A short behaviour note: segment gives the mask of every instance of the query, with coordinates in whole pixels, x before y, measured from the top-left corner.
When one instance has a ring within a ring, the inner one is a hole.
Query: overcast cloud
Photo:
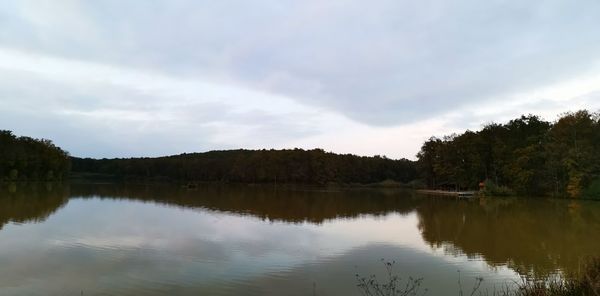
[[[483,123],[507,120],[521,114],[534,113],[553,121],[562,112],[586,108],[596,112],[600,107],[600,4],[597,0],[565,1],[454,1],[436,0],[414,1],[310,1],[195,1],[145,1],[5,0],[0,5],[0,129],[10,129],[19,134],[52,139],[75,156],[104,157],[152,156],[214,149],[319,147],[336,152],[414,158],[423,140],[431,136],[479,128]]]

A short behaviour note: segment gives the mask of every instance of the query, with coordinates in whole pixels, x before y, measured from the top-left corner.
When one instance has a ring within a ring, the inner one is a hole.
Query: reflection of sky
[[[446,272],[461,269],[467,274],[484,274],[494,276],[483,260],[470,260],[463,256],[447,256],[442,249],[433,250],[423,242],[417,226],[417,216],[413,213],[406,215],[391,213],[385,216],[364,216],[354,219],[336,219],[317,225],[308,223],[296,224],[264,221],[254,217],[199,210],[192,210],[123,200],[71,199],[65,207],[42,223],[17,225],[9,223],[0,233],[0,289],[9,295],[37,292],[41,295],[71,293],[83,290],[122,294],[179,292],[184,294],[199,289],[208,293],[262,294],[261,286],[276,287],[278,283],[296,280],[295,284],[308,289],[312,287],[310,282],[304,282],[301,275],[326,273],[321,277],[337,275],[340,287],[344,285],[344,277],[348,287],[354,288],[353,270],[346,276],[348,266],[361,265],[367,269],[386,253],[389,259],[401,258],[403,266],[435,278],[445,275],[434,271],[440,268]],[[514,275],[503,267],[499,271],[503,278]],[[341,270],[334,272],[326,271],[337,266]],[[379,247],[387,252],[375,252]],[[327,280],[335,284],[336,279]]]

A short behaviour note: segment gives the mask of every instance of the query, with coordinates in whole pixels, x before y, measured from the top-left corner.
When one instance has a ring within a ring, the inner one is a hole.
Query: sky
[[[336,0],[292,0],[218,1],[184,0],[156,1],[140,0],[3,0],[0,6],[0,127],[21,135],[50,139],[73,155],[83,157],[116,157],[155,156],[226,149],[321,148],[332,152],[414,159],[424,140],[430,137],[479,129],[488,122],[504,122],[524,114],[535,114],[554,122],[562,113],[584,109],[600,111],[600,2],[596,0],[561,1],[382,0],[378,1]]]

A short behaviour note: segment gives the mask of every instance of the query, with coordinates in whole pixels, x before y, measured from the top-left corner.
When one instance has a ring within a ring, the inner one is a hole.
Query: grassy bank
[[[596,296],[600,295],[600,258],[597,258],[589,260],[578,275],[570,275],[562,279],[550,279],[534,280],[525,278],[519,283],[506,283],[504,287],[491,291],[479,289],[484,278],[477,278],[473,287],[467,288],[462,287],[459,274],[457,285],[458,295],[499,296]],[[357,286],[362,295],[367,296],[408,296],[427,295],[427,289],[423,278],[410,278],[403,280],[393,272],[394,262],[384,262],[386,270],[386,275],[382,282],[375,276],[363,277],[358,274],[356,276]]]

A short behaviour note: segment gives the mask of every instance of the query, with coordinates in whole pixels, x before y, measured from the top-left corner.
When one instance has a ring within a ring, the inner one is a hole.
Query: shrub
[[[582,195],[583,198],[590,199],[600,199],[600,178],[597,178],[585,189]]]
[[[505,186],[501,186],[496,184],[492,181],[490,180],[486,180],[484,189],[480,192],[485,196],[509,196],[514,195],[514,191],[509,188]]]
[[[600,295],[600,258],[595,258],[590,260],[583,268],[583,273],[563,279],[556,279],[534,280],[526,278],[520,283],[516,283],[515,286],[507,284],[502,290],[486,291],[481,291],[480,286],[483,278],[477,276],[475,284],[472,289],[463,294],[459,271],[458,290],[458,295],[503,296],[596,296]],[[356,275],[359,291],[366,296],[395,296],[399,295],[408,296],[425,295],[428,289],[421,290],[422,278],[414,279],[410,277],[406,281],[402,281],[393,271],[394,262],[384,262],[387,273],[385,281],[381,282],[373,275],[367,278]]]

